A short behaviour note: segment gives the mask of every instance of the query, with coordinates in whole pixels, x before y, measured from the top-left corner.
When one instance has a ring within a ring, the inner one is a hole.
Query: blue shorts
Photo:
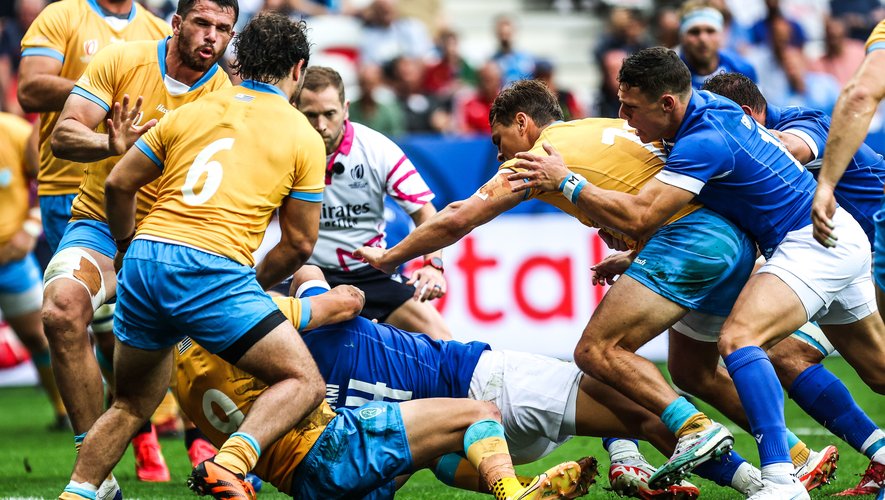
[[[51,251],[54,255],[57,249],[71,217],[71,206],[77,194],[66,194],[64,195],[45,195],[39,197],[39,201],[44,234]]]
[[[723,217],[708,209],[703,208],[661,228],[649,239],[625,274],[638,281],[659,295],[689,309],[719,316],[728,316],[736,299],[754,267],[757,247],[745,233]]]
[[[0,266],[0,294],[18,294],[28,291],[42,283],[42,273],[38,263],[33,253],[31,253],[21,260],[10,262]]]
[[[883,209],[875,213],[873,218],[875,226],[875,238],[873,248],[873,275],[875,283],[879,289],[885,292],[885,204],[883,204]]]
[[[399,406],[389,402],[371,402],[356,409],[338,409],[338,414],[329,424],[293,474],[290,494],[294,498],[393,498],[395,490],[394,478],[412,470],[412,458]]]
[[[107,223],[90,219],[82,219],[69,222],[55,253],[66,248],[74,247],[78,247],[91,249],[113,260],[116,253],[116,245],[110,231]]]
[[[114,332],[118,339],[126,345],[145,350],[155,350],[170,347],[188,335],[212,353],[218,354],[232,364],[264,335],[286,321],[278,307],[256,281],[254,269],[226,258],[181,245],[136,239],[132,243],[124,259],[124,264],[118,276],[117,305],[114,320]],[[226,356],[232,350],[238,351],[239,356]]]

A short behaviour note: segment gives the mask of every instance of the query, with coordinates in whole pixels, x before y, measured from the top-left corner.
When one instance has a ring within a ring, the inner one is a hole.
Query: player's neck
[[[131,11],[133,7],[133,0],[114,1],[108,0],[96,0],[99,7],[103,10],[105,14],[114,15],[128,15]]]
[[[174,35],[171,41],[167,44],[166,51],[166,75],[171,78],[179,82],[188,86],[192,86],[204,75],[203,71],[193,69],[184,64],[177,50],[177,40]]]
[[[700,76],[707,76],[713,74],[719,66],[719,59],[718,54],[716,56],[706,61],[695,61],[689,60],[690,63],[696,74]]]

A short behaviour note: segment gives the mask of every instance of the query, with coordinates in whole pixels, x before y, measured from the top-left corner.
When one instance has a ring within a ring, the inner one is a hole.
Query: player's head
[[[624,60],[618,76],[619,87],[618,96],[621,103],[620,117],[636,130],[641,140],[649,142],[674,136],[681,122],[682,114],[691,94],[691,76],[687,67],[675,52],[663,47],[654,47],[639,51]]]
[[[257,15],[246,26],[234,42],[238,59],[233,63],[233,67],[239,77],[245,80],[252,80],[265,83],[275,84],[291,76],[298,81],[298,85],[303,84],[302,71],[308,64],[310,49],[305,32],[306,26],[303,21],[294,21],[279,13],[270,12]]]
[[[513,158],[516,153],[529,150],[540,135],[541,130],[552,122],[563,119],[562,111],[557,100],[544,83],[537,80],[521,80],[504,89],[497,95],[490,108],[489,120],[492,130],[492,139],[498,149],[498,161],[505,161]]]
[[[222,57],[234,33],[234,26],[238,17],[239,9],[237,0],[180,0],[176,14],[171,18],[174,36],[172,50],[176,50],[184,66],[197,71],[206,71]]]
[[[727,98],[740,105],[744,112],[754,118],[758,122],[764,125],[767,106],[767,102],[756,84],[745,75],[738,73],[722,73],[707,80],[702,87],[702,90],[707,90]]]
[[[722,33],[724,26],[724,15],[705,0],[691,0],[685,3],[681,9],[680,32],[680,40],[682,49],[686,59],[694,65],[705,67],[718,62],[718,52],[722,44]]]
[[[345,102],[344,87],[341,77],[338,72],[331,68],[319,66],[307,68],[304,75],[302,91],[295,98],[296,107],[306,116],[311,124],[323,138],[327,154],[334,152],[340,144],[344,134],[345,122],[348,117],[349,103]]]

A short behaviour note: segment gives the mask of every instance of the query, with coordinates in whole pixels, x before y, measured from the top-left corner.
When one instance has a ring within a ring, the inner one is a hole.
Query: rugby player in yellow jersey
[[[22,59],[19,71],[18,99],[25,112],[40,112],[40,162],[38,191],[46,238],[54,254],[70,216],[71,204],[82,178],[83,166],[72,162],[56,158],[50,149],[49,137],[68,96],[87,65],[99,51],[113,44],[131,40],[157,40],[171,33],[169,25],[132,0],[72,0],[49,4],[37,17],[22,39]]]
[[[642,364],[643,360],[634,351],[675,324],[682,331],[718,331],[754,265],[756,247],[742,231],[720,216],[692,202],[670,218],[667,224],[639,246],[625,237],[639,254],[625,274],[615,283],[594,312],[575,350],[575,360],[580,368],[624,392],[620,385],[628,383],[648,389],[639,403],[655,412],[677,437],[703,431],[706,435],[684,456],[690,468],[727,451],[734,441],[729,432],[675,393],[655,366],[646,360],[631,381],[613,380],[610,364],[624,362],[625,357]],[[497,95],[490,112],[493,140],[498,147],[500,160],[506,161],[497,174],[468,199],[452,203],[388,250],[364,247],[356,252],[377,268],[389,272],[401,263],[429,251],[452,244],[473,229],[528,198],[534,197],[557,206],[590,227],[597,224],[574,204],[586,182],[634,195],[664,167],[664,156],[653,144],[643,144],[622,119],[587,119],[557,124],[562,115],[555,98],[541,83],[522,80]],[[526,150],[544,156],[543,142],[554,144],[575,176],[564,183],[560,192],[512,191],[524,181],[509,181],[507,176],[514,173],[515,155]],[[592,367],[586,362],[591,351],[595,354],[605,352],[604,361]],[[732,456],[731,463],[743,462]]]
[[[0,313],[27,349],[37,369],[40,381],[51,401],[56,418],[53,428],[64,429],[68,426],[67,415],[52,373],[49,348],[40,318],[41,292],[39,266],[32,252],[38,238],[42,232],[39,209],[30,203],[29,182],[37,174],[37,151],[31,124],[23,119],[8,113],[0,113]]]
[[[196,490],[221,498],[248,497],[251,487],[242,479],[257,463],[261,452],[315,409],[324,394],[323,380],[298,334],[263,289],[281,281],[308,258],[317,239],[325,163],[324,144],[304,116],[288,103],[298,89],[310,53],[304,24],[273,13],[254,17],[235,41],[238,57],[234,67],[244,83],[209,94],[172,112],[138,140],[109,174],[105,187],[107,221],[120,253],[126,253],[119,276],[115,322],[114,403],[87,433],[64,498],[91,498],[97,485],[119,460],[132,433],[146,421],[161,400],[170,380],[172,347],[187,334],[210,351],[268,384],[237,431],[227,439],[214,459],[196,466],[190,480]],[[252,257],[274,211],[279,208],[282,238],[255,270]],[[136,196],[139,189],[157,179],[157,200],[136,229]]]
[[[446,398],[433,398],[401,402],[370,402],[354,409],[342,408],[336,412],[323,400],[310,414],[264,450],[253,472],[295,498],[393,498],[398,477],[430,464],[446,453],[462,452],[481,475],[486,487],[499,499],[575,498],[585,493],[593,481],[595,467],[584,469],[576,462],[565,462],[530,480],[529,485],[523,489],[515,475],[498,409],[493,402]],[[176,376],[175,393],[184,410],[215,444],[223,443],[249,414],[253,403],[267,388],[263,383],[186,338],[174,352]],[[324,283],[306,291],[305,298],[274,298],[290,322],[303,325],[304,330],[352,319],[358,315],[365,300],[363,293],[351,285],[341,285],[327,292]],[[305,300],[310,307],[301,309]]]

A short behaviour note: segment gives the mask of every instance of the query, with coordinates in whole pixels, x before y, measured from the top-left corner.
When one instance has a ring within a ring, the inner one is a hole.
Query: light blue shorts
[[[653,235],[628,269],[625,274],[638,281],[659,295],[691,310],[719,316],[728,316],[736,299],[754,267],[756,252],[756,246],[745,233],[723,217],[708,209],[703,208],[663,227]]]
[[[19,294],[40,286],[42,283],[42,273],[38,263],[33,253],[30,253],[23,259],[0,265],[0,294]]]
[[[82,219],[69,222],[59,243],[56,253],[66,248],[77,247],[90,249],[100,253],[110,259],[114,259],[116,252],[116,245],[113,238],[110,233],[108,223],[90,219]]]
[[[873,218],[875,225],[875,238],[873,250],[873,275],[875,283],[880,290],[885,292],[885,207],[876,213]]]
[[[71,206],[77,194],[67,194],[65,195],[58,195],[40,196],[39,201],[43,227],[45,237],[53,255],[57,249],[71,217]]]
[[[180,245],[137,239],[132,243],[124,259],[124,264],[118,276],[117,303],[114,321],[114,332],[118,339],[126,345],[145,350],[155,350],[172,346],[188,335],[208,350],[233,364],[255,343],[286,320],[276,305],[256,281],[254,269],[227,258]]]
[[[293,473],[291,494],[293,498],[321,498],[325,499],[348,498],[393,498],[395,490],[394,478],[412,470],[412,458],[404,425],[398,404],[387,402],[371,402],[356,409],[338,409],[338,414],[328,425],[317,441]]]

